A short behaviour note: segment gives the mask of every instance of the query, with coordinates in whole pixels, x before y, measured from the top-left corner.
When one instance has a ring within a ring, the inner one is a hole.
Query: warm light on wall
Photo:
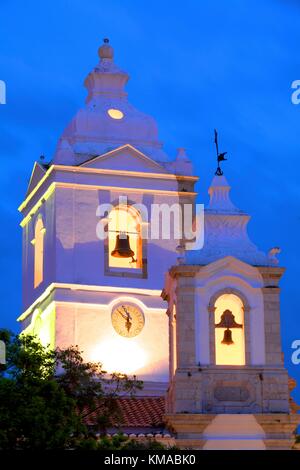
[[[43,275],[44,253],[44,238],[45,230],[42,219],[43,218],[39,217],[35,225],[35,235],[34,239],[32,243],[34,247],[34,289],[43,281]]]
[[[235,322],[243,325],[243,328],[232,328],[231,331],[233,343],[229,345],[221,343],[224,337],[225,328],[215,328],[215,341],[216,365],[245,365],[245,348],[244,325],[244,315],[243,304],[240,298],[233,294],[224,294],[219,297],[215,303],[215,314],[214,323],[217,324],[221,321],[221,315],[227,310],[231,311],[235,318]]]
[[[35,309],[33,313],[30,325],[21,332],[25,335],[27,334],[34,335],[41,343],[45,347],[49,346],[52,350],[55,345],[55,308],[53,304],[47,307],[44,311],[38,308]]]
[[[121,111],[120,110],[111,108],[107,111],[109,116],[113,119],[120,120],[124,117],[124,113]]]
[[[128,374],[135,374],[146,365],[147,359],[145,351],[139,346],[135,342],[134,338],[126,338],[118,337],[102,343],[95,347],[91,353],[89,359],[94,362],[101,362],[104,368],[108,373],[117,372]]]
[[[142,241],[140,235],[140,218],[138,212],[126,206],[119,206],[110,211],[108,229],[109,234],[108,239],[109,261],[109,266],[119,268],[130,268],[134,269],[141,268],[142,260],[142,256],[141,252],[142,248]],[[116,244],[116,237],[122,232],[129,235],[129,242],[131,250],[133,251],[136,262],[133,262],[131,257],[125,258],[120,258],[112,256],[112,252],[115,248]]]

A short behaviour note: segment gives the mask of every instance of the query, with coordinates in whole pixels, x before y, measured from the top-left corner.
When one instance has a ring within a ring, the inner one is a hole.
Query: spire
[[[177,152],[175,160],[170,164],[170,171],[174,172],[176,174],[187,175],[191,175],[193,174],[193,170],[192,163],[188,156],[186,152],[186,149],[182,147],[178,148],[177,147]]]
[[[127,94],[124,90],[124,88],[129,78],[129,75],[118,67],[114,62],[114,49],[109,43],[109,39],[105,38],[102,45],[98,49],[99,62],[95,68],[89,73],[85,80],[84,84],[88,91],[88,95],[86,101],[87,104],[92,101],[98,101],[104,98],[122,99],[126,98]]]
[[[208,191],[210,196],[210,202],[205,210],[204,221],[204,245],[202,249],[193,251],[186,251],[186,264],[194,264],[205,265],[227,256],[232,256],[251,265],[258,265],[262,266],[275,265],[277,261],[274,256],[267,255],[258,249],[254,243],[250,240],[247,232],[247,228],[250,216],[235,206],[230,199],[230,187],[224,175],[217,174],[214,177]]]
[[[208,192],[210,196],[210,201],[208,207],[209,210],[223,212],[242,212],[235,207],[230,198],[230,192],[231,188],[228,183],[224,175],[215,175],[210,186]]]
[[[158,130],[156,122],[153,117],[144,113],[137,109],[129,102],[125,88],[129,78],[129,74],[116,65],[114,58],[114,49],[106,37],[98,50],[98,63],[86,77],[84,84],[88,92],[85,104],[76,114],[65,129],[53,160],[57,164],[66,162],[78,165],[92,158],[124,145],[129,144],[157,162],[167,162],[168,158],[158,137]],[[69,149],[64,141],[69,142]]]
[[[98,53],[100,60],[105,60],[103,59],[109,60],[113,60],[114,52],[113,48],[109,44],[109,40],[108,38],[104,38],[103,41],[103,45],[99,47],[98,52]]]

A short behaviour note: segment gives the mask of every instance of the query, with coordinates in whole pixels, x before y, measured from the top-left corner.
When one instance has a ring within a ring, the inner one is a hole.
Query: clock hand
[[[128,320],[132,320],[132,318],[130,314],[124,305],[122,305],[122,307],[125,312],[127,316]]]
[[[122,317],[123,318],[126,320],[128,318],[127,315],[124,315],[123,312],[121,312],[118,308],[117,313],[119,313]]]
[[[131,321],[128,319],[126,321],[126,328],[128,332],[128,334],[130,330],[132,325]]]
[[[127,317],[126,316],[126,321],[125,325],[128,332],[128,334],[130,330],[132,325],[132,318],[130,314],[124,305],[122,307],[125,312]]]

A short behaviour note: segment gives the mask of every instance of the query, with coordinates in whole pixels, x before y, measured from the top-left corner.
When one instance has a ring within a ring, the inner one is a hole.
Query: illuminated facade
[[[112,48],[106,40],[99,50],[99,62],[84,81],[88,92],[85,106],[78,111],[61,136],[50,164],[35,163],[25,200],[21,205],[23,238],[23,312],[19,318],[23,332],[36,334],[43,344],[62,348],[77,344],[87,360],[102,362],[105,370],[134,374],[145,382],[143,394],[161,399],[168,386],[166,423],[177,437],[177,443],[183,447],[208,448],[288,448],[297,419],[289,414],[288,376],[283,364],[280,333],[279,281],[285,269],[278,267],[274,249],[267,255],[257,249],[247,236],[249,216],[235,207],[229,197],[230,188],[224,176],[215,176],[209,189],[210,202],[205,214],[204,247],[196,251],[183,251],[184,239],[175,236],[177,221],[169,238],[145,236],[154,226],[148,216],[154,206],[195,206],[195,184],[198,178],[193,176],[191,163],[182,147],[172,161],[159,142],[156,120],[131,106],[124,88],[129,78],[114,62]]]
[[[85,106],[78,111],[59,139],[55,154],[50,164],[35,163],[25,200],[21,205],[23,237],[23,313],[19,318],[24,332],[32,332],[40,337],[43,344],[62,347],[77,344],[88,359],[102,361],[106,370],[133,373],[150,384],[150,388],[165,390],[168,379],[168,322],[161,294],[165,274],[170,266],[176,263],[178,240],[158,238],[154,240],[141,237],[151,222],[138,207],[142,205],[151,211],[152,204],[194,203],[194,185],[197,180],[192,174],[191,163],[181,148],[173,161],[168,157],[158,139],[157,125],[154,119],[133,107],[128,100],[124,87],[129,77],[127,73],[118,68],[113,59],[113,49],[106,41],[99,49],[99,62],[86,78],[85,83],[88,93]],[[101,232],[108,236],[102,240]]]
[[[34,288],[38,287],[38,286],[43,280],[43,274],[44,270],[43,266],[44,260],[44,240],[45,228],[43,222],[42,217],[38,217],[35,226],[34,234],[35,236],[31,243],[34,245]]]

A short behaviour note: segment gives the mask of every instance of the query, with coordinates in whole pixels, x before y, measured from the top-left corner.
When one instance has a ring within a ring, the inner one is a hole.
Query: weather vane
[[[216,128],[214,131],[215,138],[214,140],[216,147],[217,159],[218,165],[215,174],[219,176],[223,175],[223,172],[220,166],[220,162],[228,160],[224,157],[226,156],[227,152],[219,153],[218,142],[218,134]]]

